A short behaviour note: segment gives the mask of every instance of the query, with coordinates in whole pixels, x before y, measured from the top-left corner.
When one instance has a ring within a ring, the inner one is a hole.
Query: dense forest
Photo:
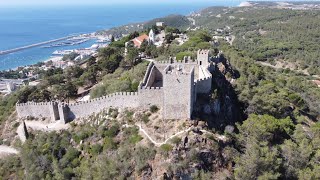
[[[213,74],[213,88],[210,94],[199,97],[209,104],[220,104],[220,111],[206,113],[202,110],[205,105],[197,104],[199,110],[194,114],[194,125],[199,129],[201,123],[206,124],[201,127],[210,133],[205,134],[195,130],[188,134],[189,139],[175,138],[159,147],[155,146],[139,134],[139,130],[135,126],[125,128],[124,124],[133,125],[138,122],[150,127],[158,108],[153,107],[137,116],[135,112],[112,109],[90,117],[82,124],[71,123],[71,128],[67,131],[46,133],[37,131],[31,132],[28,140],[23,144],[17,142],[13,143],[21,152],[20,156],[13,156],[0,160],[0,176],[4,179],[151,179],[157,177],[164,179],[302,179],[320,179],[320,92],[318,87],[311,82],[319,74],[320,11],[304,11],[257,8],[236,8],[212,7],[191,16],[202,29],[194,31],[186,31],[186,18],[181,18],[182,26],[174,24],[169,27],[154,30],[165,30],[167,35],[165,46],[157,47],[144,42],[140,50],[129,46],[127,55],[124,57],[124,43],[151,28],[157,28],[152,26],[113,42],[106,48],[100,50],[97,57],[89,59],[84,63],[65,69],[56,69],[40,72],[42,81],[38,87],[25,87],[11,95],[0,98],[0,120],[3,125],[12,113],[16,102],[57,100],[64,101],[72,101],[78,96],[77,88],[91,88],[91,97],[98,97],[118,91],[136,91],[139,83],[143,77],[147,64],[138,57],[139,53],[144,53],[156,60],[165,60],[175,55],[179,61],[185,56],[195,57],[197,49],[210,49],[212,56],[220,55]],[[278,61],[282,61],[295,64],[297,69],[276,68],[265,66],[259,62],[274,64]],[[180,46],[174,39],[174,32],[186,33],[190,40]],[[236,36],[232,44],[220,39],[215,41],[212,36],[232,36]],[[155,131],[162,128],[154,125]],[[306,74],[297,70],[307,70]],[[225,29],[218,33],[216,29]],[[186,128],[187,124],[183,123],[182,127]],[[225,137],[222,141],[219,137]]]
[[[198,25],[207,29],[212,32],[219,28],[223,28],[228,25],[231,28],[222,33],[230,34],[235,36],[235,40],[233,44],[236,48],[243,51],[250,57],[257,61],[268,61],[273,64],[276,61],[282,60],[293,63],[297,66],[297,69],[305,70],[305,68],[310,75],[320,75],[320,70],[319,49],[320,35],[319,37],[320,23],[318,20],[320,17],[319,11],[286,10],[263,8],[233,8],[229,9],[217,8],[209,8],[200,12],[201,15],[195,17],[197,24]]]

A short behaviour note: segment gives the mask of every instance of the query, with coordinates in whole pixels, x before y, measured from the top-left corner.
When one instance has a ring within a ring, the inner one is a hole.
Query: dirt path
[[[171,139],[184,133],[186,133],[192,130],[192,127],[189,127],[189,128],[178,132],[172,135],[163,142],[157,142],[153,139],[150,136],[142,127],[142,126],[138,124],[139,125],[131,125],[125,124],[124,127],[131,127],[136,126],[138,127],[140,132],[151,141],[154,145],[158,147],[169,142],[168,141],[172,140]],[[207,133],[212,135],[217,139],[224,141],[226,141],[226,137],[221,135],[217,135],[208,131],[204,130],[199,130],[203,133]]]
[[[267,66],[275,69],[285,69],[288,67],[281,67],[274,65],[271,64],[267,62],[263,62],[259,61],[255,63],[259,64],[263,66]],[[290,68],[288,68],[292,71],[296,71],[295,72],[301,73],[307,76],[311,76],[310,75],[307,70],[298,70]]]
[[[168,141],[177,136],[184,133],[188,132],[192,129],[191,127],[185,130],[184,130],[172,135],[163,142],[157,142],[151,138],[147,132],[140,126],[142,125],[136,125],[138,126],[140,131],[151,141],[154,145],[159,147],[160,146],[167,143]]]
[[[231,38],[230,45],[233,45],[233,43],[236,37],[233,35],[231,35]]]
[[[0,158],[3,157],[14,154],[19,154],[19,151],[16,149],[15,148],[3,145],[0,145]]]
[[[147,137],[147,139],[151,141],[154,145],[158,147],[164,144],[165,144],[170,140],[175,137],[179,135],[187,132],[191,130],[192,129],[191,127],[185,130],[179,132],[172,135],[163,142],[157,142],[150,137],[150,135],[143,129],[141,125],[131,125],[125,124],[124,127],[132,127],[136,126],[138,127],[140,132],[146,137]]]

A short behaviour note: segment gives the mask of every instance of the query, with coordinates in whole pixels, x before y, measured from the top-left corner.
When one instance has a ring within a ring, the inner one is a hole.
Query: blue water
[[[88,33],[134,22],[141,22],[155,18],[165,16],[171,14],[181,14],[186,15],[192,12],[208,6],[217,5],[234,6],[240,3],[233,1],[229,2],[223,1],[218,4],[171,5],[148,5],[126,6],[115,5],[103,6],[91,6],[57,7],[38,7],[28,8],[24,7],[8,8],[0,7],[0,51],[14,48],[59,38],[74,34]],[[95,41],[89,41],[80,45],[72,46],[48,48],[35,47],[10,54],[0,55],[0,70],[11,69],[21,66],[33,64],[48,59],[54,50],[72,49],[90,47]]]

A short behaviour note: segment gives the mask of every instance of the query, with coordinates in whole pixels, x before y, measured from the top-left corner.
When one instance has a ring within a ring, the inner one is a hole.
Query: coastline
[[[110,20],[107,20],[103,23],[93,23],[93,28],[86,28],[82,29],[77,33],[84,33],[88,34],[92,32],[96,33],[100,31],[106,31],[115,28],[127,25],[134,23],[141,23],[153,20],[154,19],[164,17],[170,14],[180,14],[185,16],[189,13],[198,10],[211,6],[215,6],[215,3],[208,5],[199,5],[196,7],[192,6],[182,7],[178,6],[174,8],[170,6],[161,6],[162,13],[157,13],[153,14],[147,13],[153,11],[153,9],[159,9],[159,7],[155,8],[148,5],[144,7],[148,7],[147,11],[143,13],[137,13],[136,17],[125,17],[125,19],[123,13],[127,12],[125,7],[121,9],[111,13],[111,17],[121,17],[118,15],[122,15],[123,17]],[[6,50],[0,51],[0,66],[2,66],[1,71],[6,71],[11,69],[15,69],[19,67],[24,67],[28,66],[33,65],[39,62],[43,62],[49,60],[48,56],[52,55],[52,52],[56,50],[62,50],[61,48],[48,52],[48,49],[44,50],[39,50],[39,44],[36,43],[35,46],[30,47],[30,45],[19,48],[15,48],[10,50]],[[105,7],[101,7],[97,12],[91,12],[91,14],[85,16],[84,19],[89,18],[96,18],[102,16],[104,11]],[[74,27],[70,28],[64,28],[70,32],[67,32],[71,35],[70,29],[77,31],[77,26],[86,26],[80,23],[75,23]],[[70,20],[67,17],[66,20],[58,23],[66,23]],[[66,9],[61,10],[60,8],[59,12],[64,12]],[[79,47],[72,47],[69,49],[76,49]],[[36,12],[34,17],[37,21],[37,19]],[[70,17],[77,18],[72,16],[74,14],[70,14]],[[40,23],[43,19],[39,19]],[[11,33],[19,33],[19,31]],[[45,32],[51,32],[49,31],[42,31]],[[61,39],[59,36],[56,38]],[[87,29],[91,29],[88,32]],[[5,47],[0,49],[6,49]],[[13,51],[15,53],[9,53]],[[81,15],[80,13],[76,15]],[[81,17],[83,16],[76,16]]]

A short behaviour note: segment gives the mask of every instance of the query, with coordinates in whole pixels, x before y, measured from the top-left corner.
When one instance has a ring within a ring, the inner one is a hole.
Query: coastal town
[[[19,87],[27,85],[31,86],[35,86],[39,84],[41,80],[39,77],[37,72],[42,71],[47,71],[54,68],[58,68],[65,69],[72,66],[76,65],[85,66],[86,62],[92,57],[97,57],[99,49],[107,47],[111,41],[117,41],[124,37],[130,36],[127,34],[122,34],[120,37],[114,38],[112,34],[102,35],[94,33],[84,34],[78,36],[74,36],[66,38],[62,38],[58,39],[58,42],[54,41],[50,41],[50,45],[43,45],[47,43],[40,43],[19,49],[10,50],[5,53],[14,53],[14,51],[24,50],[26,48],[31,48],[35,46],[41,46],[42,48],[46,48],[70,46],[74,44],[80,44],[94,38],[95,42],[91,47],[86,48],[78,49],[57,50],[52,53],[52,57],[47,60],[43,62],[39,62],[38,64],[21,67],[11,70],[3,71],[6,72],[16,72],[24,77],[20,78],[15,77],[11,78],[0,77],[0,93],[7,94],[13,92],[19,88]],[[160,47],[165,43],[166,34],[164,30],[155,34],[152,29],[148,32],[150,33],[143,34],[125,43],[127,48],[132,42],[135,48],[140,48],[143,43],[146,42],[154,44],[156,47]],[[187,34],[181,33],[173,33],[174,39],[180,45],[189,40]],[[156,25],[158,27],[165,27],[164,22],[157,22]],[[148,59],[146,58],[150,58],[143,53],[138,56],[141,58]],[[126,48],[124,56],[126,56],[127,50]]]

